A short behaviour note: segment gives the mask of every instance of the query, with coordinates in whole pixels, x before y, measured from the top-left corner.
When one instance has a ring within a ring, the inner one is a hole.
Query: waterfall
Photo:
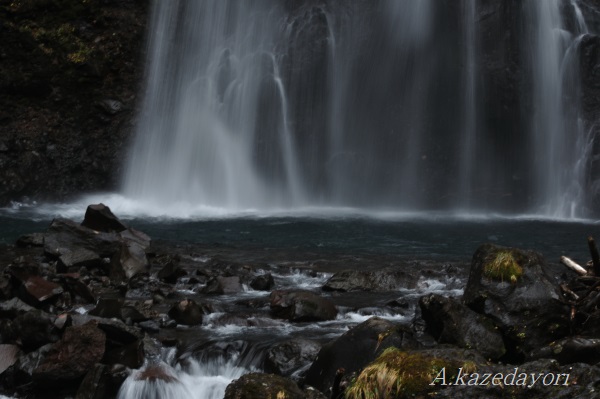
[[[580,87],[578,53],[577,49],[582,35],[587,34],[587,28],[581,12],[576,2],[571,0],[569,5],[573,8],[575,32],[570,32],[565,29],[560,9],[561,2],[557,0],[539,0],[527,3],[532,9],[528,11],[534,21],[532,70],[533,94],[532,135],[532,160],[533,180],[537,202],[542,206],[541,213],[560,217],[580,217],[585,215],[585,166],[591,150],[590,138],[585,133],[580,113]]]
[[[387,0],[346,2],[337,0],[293,1],[176,0],[154,3],[148,46],[146,86],[139,119],[122,183],[126,197],[182,208],[202,205],[227,211],[285,209],[315,206],[334,206],[418,211],[441,210],[528,212],[557,217],[586,217],[591,202],[587,187],[592,139],[581,113],[578,44],[588,28],[576,0],[534,0],[521,3],[484,4],[473,0],[440,3],[434,0]],[[490,18],[500,18],[491,9],[511,8],[523,25],[515,23],[510,34],[520,39],[505,45],[505,33],[495,41],[481,26]],[[499,75],[514,68],[514,86],[499,86]],[[496,56],[503,51],[519,52],[514,65]],[[520,102],[509,111],[504,96]]]

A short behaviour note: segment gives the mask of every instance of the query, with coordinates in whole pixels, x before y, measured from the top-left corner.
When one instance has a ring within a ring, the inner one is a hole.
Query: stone
[[[16,242],[17,246],[22,248],[33,247],[42,247],[44,244],[44,238],[45,234],[43,233],[36,232],[34,233],[26,234],[19,237]]]
[[[157,264],[161,269],[157,273],[157,277],[162,280],[166,282],[171,284],[175,284],[179,278],[187,275],[186,271],[179,267],[180,260],[179,256],[164,255],[156,258],[153,262]]]
[[[94,322],[97,323],[98,328],[105,332],[107,339],[112,342],[119,345],[127,345],[143,338],[143,335],[139,328],[131,326],[127,326],[123,321],[116,319],[99,318],[94,316],[73,314],[72,319],[73,326],[80,326],[85,325],[90,322]]]
[[[7,301],[0,302],[0,317],[5,318],[13,319],[19,315],[35,310],[35,308],[27,304],[20,299],[15,297]]]
[[[265,371],[267,372],[289,377],[296,371],[312,363],[316,357],[321,347],[318,343],[308,340],[299,338],[289,340],[272,345],[267,351],[265,361]]]
[[[67,328],[61,340],[55,344],[42,363],[33,371],[33,381],[39,386],[49,387],[52,386],[60,386],[64,384],[70,384],[84,377],[93,366],[100,362],[104,356],[106,340],[106,334],[99,328],[97,322],[90,322],[80,326],[74,326]]]
[[[99,254],[95,252],[85,248],[79,247],[73,247],[69,250],[64,252],[58,259],[62,267],[67,269],[73,267],[79,267],[83,266],[88,267],[98,267],[103,265],[103,261]]]
[[[392,346],[403,349],[414,349],[420,346],[409,331],[386,320],[377,317],[373,317],[355,326],[338,338],[322,346],[315,360],[305,374],[304,383],[314,387],[323,392],[327,392],[330,388],[338,369],[344,368],[347,375],[358,372],[365,366],[372,361],[387,348]]]
[[[22,285],[18,295],[25,301],[36,306],[40,306],[44,302],[58,296],[64,291],[62,286],[47,280],[37,275],[32,275],[21,281]]]
[[[270,296],[270,306],[272,314],[276,317],[298,322],[303,321],[318,321],[333,320],[337,315],[337,310],[335,306],[331,301],[316,294],[310,291],[302,290],[278,290],[272,292]]]
[[[600,339],[596,338],[576,337],[568,337],[550,343],[549,345],[536,349],[529,354],[528,358],[533,360],[542,359],[555,359],[561,364],[583,363],[596,364],[600,361]]]
[[[123,346],[120,346],[107,350],[102,360],[103,363],[108,365],[117,364],[121,364],[132,369],[140,368],[144,362],[144,345],[142,340],[139,340]]]
[[[106,232],[120,232],[129,228],[117,218],[112,212],[109,207],[101,203],[99,204],[94,204],[87,207],[84,219],[81,225],[97,231]]]
[[[125,242],[129,242],[136,243],[143,248],[146,249],[150,246],[151,238],[143,232],[136,230],[132,228],[127,228],[129,229],[124,230],[119,233],[120,238]]]
[[[97,303],[95,308],[89,311],[88,314],[92,316],[96,316],[104,318],[116,318],[121,319],[121,311],[124,303],[123,299],[119,298],[100,298]]]
[[[7,369],[11,366],[16,363],[20,353],[19,347],[15,345],[0,344],[0,375]]]
[[[269,291],[274,287],[275,283],[273,277],[271,273],[266,273],[255,277],[250,283],[250,287],[255,290],[260,291]]]
[[[484,244],[477,249],[473,257],[468,281],[464,291],[464,303],[474,311],[491,319],[502,334],[507,352],[507,361],[522,362],[528,353],[557,339],[562,338],[569,334],[570,307],[562,302],[558,287],[546,272],[547,266],[542,256],[536,252],[498,246],[491,244]],[[502,258],[508,259],[513,269],[511,277],[496,273],[496,277],[489,273],[495,261]]]
[[[133,277],[140,274],[149,272],[149,264],[143,247],[134,242],[128,242],[121,245],[119,250],[112,256],[110,266],[110,278],[114,281],[120,281],[127,282]]]
[[[169,317],[176,321],[178,324],[191,325],[197,325],[202,323],[203,317],[203,311],[201,307],[195,302],[191,300],[186,299],[179,302],[172,306],[168,313]]]
[[[238,379],[231,382],[226,389],[224,399],[263,399],[268,398],[303,399],[307,399],[295,382],[284,377],[272,374],[254,373],[250,373],[244,375]]]
[[[455,299],[432,294],[420,298],[419,303],[421,310],[421,316],[426,323],[426,332],[430,334],[440,343],[447,343],[456,345],[463,348],[468,348],[476,350],[488,359],[498,360],[505,354],[506,350],[504,346],[502,335],[491,320],[485,316],[477,313],[462,304]]]
[[[122,239],[117,233],[111,232],[110,233],[100,232],[94,230],[67,219],[58,218],[53,220],[44,237],[44,252],[51,257],[58,258],[81,248],[86,249],[97,254],[100,258],[111,257],[114,253],[120,249]]]
[[[108,397],[107,390],[108,379],[106,375],[107,366],[100,364],[95,364],[87,373],[79,387],[76,394],[75,399],[102,399]]]
[[[394,291],[401,288],[410,289],[415,288],[416,284],[418,280],[418,276],[403,270],[391,269],[382,269],[380,270],[347,270],[335,273],[323,286],[323,290],[328,291],[340,291],[344,292],[359,291],[374,291],[378,292],[387,291]]]
[[[29,351],[37,349],[45,344],[56,342],[59,338],[54,331],[55,326],[54,324],[55,316],[46,313],[36,309],[25,313],[21,314],[14,319],[13,324],[13,329],[21,343],[24,350]]]
[[[211,278],[207,283],[202,292],[206,294],[214,294],[218,295],[227,294],[234,294],[242,291],[242,286],[239,277],[235,276],[229,277],[219,277]]]

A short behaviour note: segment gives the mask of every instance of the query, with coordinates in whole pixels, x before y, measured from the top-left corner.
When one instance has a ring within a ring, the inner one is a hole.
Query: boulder
[[[13,322],[13,328],[14,332],[20,341],[23,348],[27,351],[35,350],[44,345],[55,342],[60,338],[54,330],[55,328],[54,322],[55,316],[46,313],[36,309],[20,315],[15,318]]]
[[[180,260],[179,256],[163,255],[154,259],[153,263],[157,264],[161,269],[157,272],[157,277],[161,280],[171,284],[175,284],[179,278],[187,275],[187,272],[180,267],[179,266]]]
[[[107,366],[100,364],[95,364],[87,373],[77,391],[75,399],[102,399],[108,397],[108,379],[106,375],[107,370]]]
[[[43,302],[51,300],[63,293],[63,286],[47,280],[40,276],[36,275],[29,275],[21,280],[22,285],[20,286],[19,293],[19,297],[25,301],[37,307],[41,306]]]
[[[127,326],[123,321],[116,319],[99,318],[94,316],[72,314],[72,322],[73,326],[82,326],[92,322],[96,323],[99,329],[100,329],[105,333],[108,340],[117,345],[125,345],[130,344],[143,338],[143,334],[140,329],[132,326]]]
[[[195,301],[185,299],[177,303],[169,310],[168,315],[179,324],[190,325],[196,325],[202,323],[204,311]]]
[[[29,312],[35,309],[35,308],[27,304],[18,298],[15,297],[7,301],[0,302],[0,317],[4,318],[13,319],[19,315]]]
[[[15,385],[23,385],[31,383],[34,370],[42,363],[47,355],[53,348],[54,344],[47,344],[34,351],[30,352],[19,357],[13,367],[13,377]]]
[[[302,399],[306,399],[304,392],[299,388],[295,382],[284,377],[272,374],[254,373],[249,373],[234,381],[229,384],[226,389],[224,399],[264,399],[269,398]]]
[[[344,292],[355,291],[375,291],[379,292],[386,291],[393,291],[402,288],[406,288],[410,289],[415,287],[419,277],[414,273],[410,273],[404,270],[390,269],[381,269],[379,270],[347,270],[335,273],[323,286],[323,290],[330,291],[340,291]]]
[[[508,356],[507,360],[515,362],[523,361],[528,353],[539,347],[566,336],[569,332],[570,307],[562,302],[558,287],[547,274],[545,261],[539,253],[497,246],[492,244],[484,244],[478,248],[473,257],[468,281],[464,293],[464,303],[477,313],[488,316],[499,328],[504,338]]]
[[[0,374],[2,374],[6,369],[15,364],[20,354],[20,350],[18,346],[5,344],[0,344]]]
[[[298,322],[303,321],[316,321],[333,320],[337,315],[337,310],[335,306],[331,301],[316,294],[310,291],[302,290],[278,290],[272,292],[270,296],[270,306],[272,314],[276,317]]]
[[[103,364],[111,365],[116,364],[121,364],[131,369],[136,369],[141,367],[144,362],[144,347],[143,340],[138,340],[126,345],[116,347],[111,349],[107,349],[102,360]]]
[[[58,218],[53,220],[44,237],[44,251],[49,256],[57,258],[75,251],[81,248],[86,249],[96,254],[101,258],[110,257],[121,247],[121,237],[116,233],[99,232],[84,226],[82,226],[73,221],[66,219]]]
[[[250,287],[255,290],[260,291],[269,291],[274,287],[275,283],[273,277],[271,273],[267,273],[255,277],[250,283]]]
[[[106,232],[120,232],[127,229],[127,226],[120,221],[111,211],[109,207],[101,203],[99,204],[94,204],[87,207],[84,219],[81,225],[97,231]]]
[[[114,281],[128,282],[132,277],[149,271],[149,265],[144,248],[136,242],[125,242],[127,243],[122,243],[119,250],[115,252],[111,259],[110,266],[110,278]]]
[[[131,242],[136,243],[143,248],[146,249],[150,246],[151,238],[146,234],[140,231],[136,230],[132,228],[127,228],[129,229],[124,230],[119,233],[119,237],[125,242]]]
[[[104,318],[116,318],[121,319],[121,310],[123,306],[124,301],[120,298],[100,298],[97,303],[95,308],[89,311],[88,314],[92,316],[96,316]]]
[[[34,233],[26,234],[19,237],[16,242],[17,246],[22,248],[33,247],[42,247],[44,244],[44,233],[36,232]]]
[[[496,360],[503,356],[506,352],[501,334],[491,320],[485,316],[477,313],[462,304],[455,299],[432,294],[420,298],[419,303],[421,310],[421,316],[426,323],[426,332],[433,336],[440,343],[447,343],[456,345],[463,348],[471,348],[476,350],[486,358]]]
[[[90,268],[95,267],[101,267],[103,264],[103,259],[95,252],[86,248],[74,246],[63,252],[58,258],[60,266],[67,270],[73,267],[86,267]]]
[[[533,359],[555,359],[561,364],[583,363],[596,364],[600,362],[600,339],[596,338],[574,337],[568,337],[563,339],[552,342],[548,345],[533,351],[529,354],[528,358]]]
[[[219,295],[226,294],[234,294],[242,291],[243,289],[238,276],[232,276],[230,277],[216,277],[212,278],[208,281],[206,286],[203,288],[202,292],[206,294],[215,294]]]
[[[320,349],[321,345],[315,342],[308,340],[299,338],[285,341],[271,346],[267,351],[265,362],[265,371],[267,372],[289,377],[296,371],[301,369],[312,363],[316,357]]]
[[[414,349],[419,345],[411,332],[386,320],[377,317],[373,317],[352,328],[341,336],[323,346],[305,376],[304,383],[314,387],[323,392],[327,392],[330,388],[338,369],[344,368],[347,375],[358,372],[387,348],[392,346],[405,349]]]
[[[61,340],[55,344],[42,363],[33,371],[33,380],[37,385],[46,387],[53,386],[60,386],[64,384],[68,385],[82,379],[93,366],[100,362],[104,355],[106,340],[106,335],[103,331],[99,329],[96,322],[90,322],[81,326],[74,326],[67,328]]]

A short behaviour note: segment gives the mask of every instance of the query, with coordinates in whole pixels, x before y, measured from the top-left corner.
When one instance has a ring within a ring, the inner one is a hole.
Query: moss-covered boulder
[[[498,246],[491,244],[484,244],[478,248],[473,257],[468,282],[464,292],[464,303],[478,313],[489,316],[502,332],[507,348],[507,361],[518,362],[525,360],[531,351],[569,334],[569,321],[570,307],[562,303],[558,286],[547,273],[547,266],[543,257],[536,252]]]
[[[271,374],[257,373],[251,373],[245,375],[229,384],[225,393],[224,399],[305,399],[305,393],[299,388],[295,382],[287,378]]]

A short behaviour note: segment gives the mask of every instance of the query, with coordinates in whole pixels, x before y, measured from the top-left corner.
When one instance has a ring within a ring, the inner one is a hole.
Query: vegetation
[[[483,273],[487,278],[503,281],[509,281],[514,284],[521,277],[523,270],[516,257],[511,250],[500,250],[484,263]]]
[[[474,370],[474,364],[458,365],[446,360],[422,354],[404,352],[397,348],[392,347],[385,350],[376,360],[366,367],[362,371],[345,392],[345,399],[373,399],[408,398],[420,393],[425,393],[437,388],[430,384],[445,366],[449,375],[463,365],[464,369]]]

